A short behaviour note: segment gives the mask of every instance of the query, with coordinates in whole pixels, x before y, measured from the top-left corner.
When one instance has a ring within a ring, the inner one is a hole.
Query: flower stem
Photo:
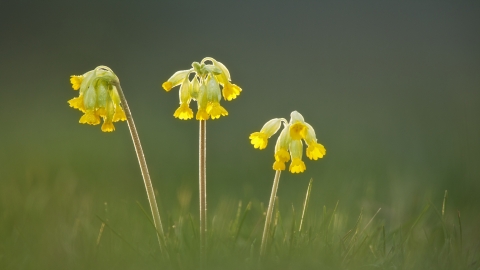
[[[206,192],[206,120],[200,120],[199,137],[199,182],[200,216],[200,263],[201,269],[205,269],[206,263],[206,240],[207,224],[206,219],[207,215]]]
[[[274,207],[275,199],[278,187],[281,171],[277,169],[275,176],[272,189],[268,207],[266,217],[264,229],[262,239],[260,251],[260,255],[261,259],[264,255],[265,256],[268,239],[270,232],[270,227]]]
[[[125,112],[130,132],[139,163],[147,194],[148,199],[152,213],[159,243],[161,253],[165,255],[164,252],[166,252],[165,247],[165,238],[162,225],[158,208],[155,197],[154,189],[153,188],[148,169],[142,148],[136,128],[133,119],[132,115],[121,87],[119,81],[113,82],[118,91],[121,101],[121,106]]]

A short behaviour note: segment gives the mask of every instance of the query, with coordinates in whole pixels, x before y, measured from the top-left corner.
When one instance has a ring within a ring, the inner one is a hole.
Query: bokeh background
[[[99,126],[78,125],[81,113],[68,107],[67,100],[79,95],[69,84],[69,76],[82,74],[100,65],[108,65],[119,76],[138,128],[162,214],[166,215],[181,206],[190,209],[195,216],[197,206],[198,122],[176,120],[172,114],[178,106],[177,88],[167,94],[160,85],[177,70],[189,68],[192,63],[210,55],[230,68],[233,82],[243,88],[241,95],[232,102],[221,101],[230,116],[207,122],[208,202],[212,212],[224,199],[267,202],[274,174],[272,169],[274,137],[266,150],[258,151],[249,144],[248,136],[273,117],[289,118],[290,111],[298,110],[315,129],[320,143],[326,145],[327,157],[318,161],[306,161],[307,172],[297,175],[283,173],[278,194],[282,207],[300,205],[309,180],[313,178],[312,205],[333,207],[337,201],[344,210],[373,212],[382,207],[381,217],[392,223],[405,219],[409,209],[422,206],[429,200],[440,206],[445,190],[449,190],[449,206],[464,213],[464,223],[472,229],[480,224],[478,215],[480,183],[480,1],[230,1],[1,1],[0,11],[0,254],[8,254],[14,246],[25,255],[23,263],[36,255],[39,248],[46,248],[52,254],[63,254],[68,247],[50,248],[41,245],[53,240],[58,232],[72,230],[80,216],[85,226],[100,226],[95,216],[104,214],[106,204],[112,209],[137,211],[136,200],[147,207],[145,192],[126,122],[116,124],[116,131],[110,134],[102,133]]]

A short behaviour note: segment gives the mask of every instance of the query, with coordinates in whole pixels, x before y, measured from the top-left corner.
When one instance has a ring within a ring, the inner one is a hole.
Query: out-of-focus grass
[[[116,197],[93,190],[88,192],[78,187],[76,176],[68,171],[57,171],[54,177],[38,167],[15,181],[2,181],[0,190],[0,269],[198,269],[198,235],[195,187],[183,186],[177,190],[177,202],[162,206],[163,220],[167,236],[169,259],[162,259],[153,227],[149,219],[149,212],[146,201],[138,193],[128,194],[128,190],[116,191]],[[479,215],[472,212],[463,213],[461,209],[451,209],[447,198],[445,209],[441,200],[443,194],[436,194],[433,200],[425,196],[412,205],[407,203],[410,199],[398,200],[378,212],[367,206],[349,204],[350,200],[339,197],[338,205],[318,205],[315,190],[319,188],[314,180],[310,203],[306,211],[301,232],[299,226],[303,208],[306,185],[301,195],[289,197],[280,197],[277,202],[268,254],[261,264],[262,269],[478,269],[480,234],[478,230]],[[265,204],[259,201],[244,201],[240,198],[223,198],[209,204],[208,269],[257,269],[259,261],[258,255],[264,219]],[[395,210],[408,208],[401,221],[393,218]],[[405,187],[404,193],[411,192]],[[457,210],[461,212],[460,219]]]

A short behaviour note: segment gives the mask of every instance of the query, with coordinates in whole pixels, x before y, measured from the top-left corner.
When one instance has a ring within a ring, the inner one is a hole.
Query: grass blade
[[[97,214],[96,217],[118,237],[124,242],[133,250],[138,254],[141,255],[139,251],[131,244],[119,233],[114,229],[105,221],[100,217]]]
[[[457,211],[458,215],[459,230],[460,236],[459,235],[460,239],[460,250],[464,249],[463,248],[463,236],[462,225],[461,220],[460,211]]]
[[[190,213],[189,217],[191,228],[195,239],[198,239],[197,234],[197,233],[193,219],[192,215]]]
[[[378,210],[366,225],[362,231],[361,233],[363,233],[371,223],[378,213],[380,212],[381,208],[378,209]]]
[[[445,221],[445,217],[446,207],[448,196],[448,190],[445,190],[443,203],[442,208],[442,217],[443,221]]]
[[[382,225],[383,242],[383,257],[387,256],[386,255],[386,242],[385,231],[385,227],[386,226]]]
[[[137,204],[142,211],[145,216],[150,223],[157,232],[157,234],[160,233],[156,230],[155,225],[153,221],[150,217],[148,213],[146,211],[138,201],[136,201]]]
[[[233,231],[236,231],[240,218],[241,214],[242,205],[242,201],[240,200],[238,204],[237,210],[235,218],[231,227]]]
[[[301,232],[305,216],[306,210],[307,210],[312,186],[313,178],[311,178],[309,184],[307,188],[306,196],[304,202],[301,219],[300,221],[299,230],[297,231]]]
[[[339,201],[337,201],[336,205],[333,211],[331,216],[327,227],[327,231],[329,230],[331,225],[336,213],[338,205],[339,205]],[[326,210],[324,210],[324,215],[326,215]]]
[[[236,244],[241,230],[247,215],[250,211],[251,210],[252,202],[249,202],[247,205],[245,210],[243,214],[239,224],[238,227],[234,240],[233,245],[235,250],[235,246]]]
[[[413,230],[424,215],[428,210],[430,205],[431,204],[426,204],[422,211],[415,221],[414,223],[409,230],[407,236],[403,242],[404,245],[409,239]]]
[[[296,226],[295,217],[296,217],[295,210],[293,204],[292,205],[292,220],[290,234],[289,242],[290,244],[289,250],[289,254],[291,254],[293,249],[295,238],[295,224]]]

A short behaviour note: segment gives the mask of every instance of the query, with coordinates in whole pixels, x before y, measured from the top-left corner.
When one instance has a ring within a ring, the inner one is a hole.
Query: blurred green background
[[[309,180],[313,178],[312,205],[320,210],[323,205],[333,206],[340,199],[340,207],[358,212],[362,208],[373,213],[382,206],[381,217],[393,223],[401,221],[409,210],[430,200],[440,205],[444,191],[448,189],[451,208],[464,213],[465,222],[472,230],[479,225],[480,183],[480,3],[476,1],[453,2],[449,1],[196,1],[3,1],[0,6],[0,255],[19,245],[24,262],[36,257],[39,248],[45,248],[47,255],[64,254],[66,248],[55,245],[52,236],[64,230],[73,230],[78,219],[95,228],[100,224],[95,215],[104,215],[105,202],[114,211],[138,211],[135,202],[147,205],[144,187],[126,123],[117,123],[115,132],[108,134],[100,132],[100,126],[78,125],[81,113],[68,107],[67,101],[79,94],[70,87],[69,76],[82,74],[100,65],[107,65],[119,76],[138,128],[162,214],[167,215],[182,205],[179,199],[191,194],[191,203],[183,202],[195,215],[197,206],[198,122],[176,120],[172,114],[178,106],[177,88],[167,94],[160,85],[177,70],[190,68],[191,63],[209,55],[229,67],[233,82],[243,88],[241,95],[232,102],[221,101],[230,115],[207,123],[208,203],[213,212],[223,199],[267,202],[274,174],[272,169],[274,136],[266,150],[258,151],[249,144],[248,136],[273,117],[289,118],[290,111],[298,110],[315,129],[319,140],[327,149],[327,157],[318,161],[306,161],[307,171],[299,175],[283,173],[278,193],[282,208],[300,204]]]

